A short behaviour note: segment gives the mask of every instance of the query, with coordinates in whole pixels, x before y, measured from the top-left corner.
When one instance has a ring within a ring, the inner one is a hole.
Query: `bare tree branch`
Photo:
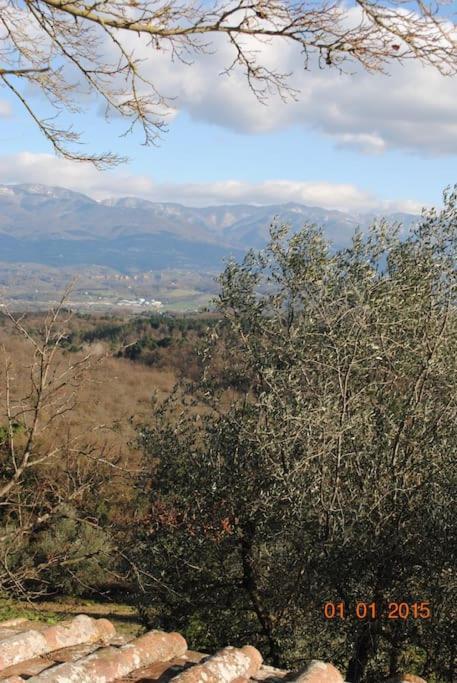
[[[171,59],[190,64],[196,55],[214,52],[214,38],[225,35],[234,55],[224,69],[224,75],[240,67],[251,91],[263,103],[273,92],[285,100],[297,97],[288,73],[266,66],[261,47],[273,40],[280,40],[295,44],[302,52],[304,69],[312,67],[344,69],[352,64],[372,72],[387,70],[389,64],[417,60],[447,76],[457,74],[457,32],[454,19],[448,10],[443,15],[440,4],[418,0],[407,5],[400,0],[392,0],[388,5],[374,0],[357,0],[352,8],[338,1],[235,0],[231,2],[198,3],[191,0],[110,0],[103,2],[75,0],[1,0],[0,5],[0,81],[21,103],[58,155],[70,159],[90,162],[103,169],[126,160],[111,152],[97,154],[85,153],[78,149],[82,137],[71,128],[58,127],[53,117],[44,118],[30,105],[30,96],[12,81],[17,78],[43,93],[58,116],[64,110],[81,112],[81,88],[103,100],[107,119],[114,111],[129,123],[124,135],[140,127],[146,145],[155,144],[165,130],[172,99],[160,92],[142,67],[142,60],[127,46],[126,37],[130,32],[138,36],[142,48],[146,42],[152,53],[165,50]]]

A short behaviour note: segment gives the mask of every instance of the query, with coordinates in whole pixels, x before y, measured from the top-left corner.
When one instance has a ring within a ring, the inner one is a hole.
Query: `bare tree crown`
[[[284,99],[295,95],[288,74],[265,65],[259,50],[252,49],[253,40],[263,42],[280,39],[295,43],[302,51],[305,69],[313,62],[320,68],[343,68],[351,63],[373,72],[385,70],[390,63],[416,59],[446,75],[457,73],[457,28],[448,8],[443,16],[441,5],[450,3],[392,0],[388,3],[371,0],[355,0],[352,7],[337,1],[236,0],[229,2],[196,2],[189,0],[0,0],[0,84],[18,98],[57,154],[66,158],[92,162],[99,167],[112,166],[124,160],[112,152],[95,154],[80,151],[80,133],[58,124],[58,115],[63,110],[75,113],[82,110],[81,86],[102,98],[106,105],[106,117],[114,111],[129,122],[126,134],[138,126],[142,129],[145,144],[154,144],[166,126],[167,99],[141,69],[141,60],[127,45],[125,38],[129,31],[146,39],[151,50],[168,50],[170,58],[189,62],[197,55],[214,49],[212,42],[217,34],[224,35],[233,48],[233,61],[225,66],[227,74],[237,66],[242,69],[255,96],[262,101],[275,91]],[[30,86],[44,93],[56,115],[45,119],[34,107],[29,96]]]

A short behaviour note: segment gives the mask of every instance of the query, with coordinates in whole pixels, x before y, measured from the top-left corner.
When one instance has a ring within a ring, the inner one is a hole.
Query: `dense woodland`
[[[437,682],[456,680],[456,579],[457,329],[456,302],[457,194],[449,192],[442,212],[430,211],[405,239],[399,227],[377,222],[366,236],[356,233],[349,249],[332,250],[318,229],[310,225],[291,237],[283,226],[273,227],[269,246],[225,267],[214,312],[195,316],[94,317],[73,313],[63,303],[47,314],[18,316],[4,308],[0,320],[1,368],[0,475],[0,593],[35,600],[63,594],[122,600],[135,604],[144,625],[179,630],[199,649],[249,642],[259,647],[270,663],[293,667],[313,657],[334,661],[352,682],[381,680],[406,668]],[[432,617],[387,618],[388,603],[429,604]],[[327,601],[344,602],[348,610],[346,619],[324,619],[323,606]],[[355,618],[356,602],[375,603],[379,618]]]

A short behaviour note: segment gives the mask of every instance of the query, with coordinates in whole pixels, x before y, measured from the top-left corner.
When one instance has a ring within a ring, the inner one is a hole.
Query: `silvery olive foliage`
[[[366,234],[355,233],[350,247],[334,250],[317,227],[307,226],[292,236],[284,226],[272,226],[270,244],[261,252],[250,252],[241,263],[230,262],[220,278],[219,323],[209,334],[203,354],[205,375],[197,387],[181,386],[170,400],[156,406],[149,425],[141,429],[146,472],[138,483],[138,523],[133,551],[138,568],[138,598],[145,621],[181,630],[200,648],[248,642],[258,646],[271,663],[294,668],[312,658],[331,660],[345,670],[347,681],[378,680],[406,669],[438,681],[454,681],[456,648],[455,615],[456,594],[457,314],[456,305],[457,191],[446,191],[443,209],[427,211],[408,235],[399,227],[379,220]],[[390,602],[430,602],[432,618],[387,619]],[[322,608],[326,601],[345,602],[347,619],[325,620]],[[356,602],[375,602],[380,618],[360,620],[353,615]]]

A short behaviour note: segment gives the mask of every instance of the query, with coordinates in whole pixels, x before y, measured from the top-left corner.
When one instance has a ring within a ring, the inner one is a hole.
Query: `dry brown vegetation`
[[[195,360],[191,359],[192,343],[185,348],[177,344],[168,349],[161,349],[154,366],[117,356],[123,343],[114,344],[96,339],[91,342],[82,342],[77,350],[59,349],[57,353],[58,366],[81,361],[90,355],[90,366],[85,374],[84,382],[79,385],[75,405],[49,434],[49,439],[54,439],[58,430],[60,436],[73,436],[84,432],[95,446],[117,452],[126,462],[134,449],[131,442],[135,435],[133,424],[147,413],[153,394],[162,399],[171,393],[179,375],[195,372]],[[0,331],[0,347],[5,355],[14,360],[14,392],[21,396],[27,391],[30,361],[30,344],[14,327],[11,321],[4,319]],[[113,324],[109,318],[97,316],[74,316],[68,322],[68,334],[81,337],[97,328]],[[22,321],[29,330],[38,329],[45,315],[26,315]],[[116,318],[116,325],[128,324],[128,319]],[[4,384],[4,362],[0,370],[0,381]]]
[[[138,426],[148,420],[153,402],[169,397],[178,379],[199,371],[195,357],[193,325],[172,320],[162,322],[159,315],[153,321],[73,315],[62,306],[47,313],[17,316],[5,309],[0,321],[0,396],[1,404],[0,427],[0,517],[2,532],[0,540],[0,591],[5,594],[41,597],[63,592],[91,595],[95,591],[118,591],[128,587],[125,581],[128,563],[113,539],[115,530],[119,539],[135,515],[134,488],[141,467],[137,436]]]
[[[150,368],[146,366],[140,366],[126,359],[109,357],[105,348],[101,357],[99,348],[92,349],[89,344],[88,353],[94,352],[96,360],[83,384],[78,391],[78,401],[74,408],[59,425],[58,429],[74,435],[83,431],[88,434],[92,427],[91,440],[101,447],[110,447],[126,452],[129,448],[128,444],[134,433],[128,419],[144,411],[147,406],[154,391],[163,396],[171,390],[175,381],[175,375],[171,370]],[[25,340],[9,330],[3,329],[0,334],[0,344],[15,362],[15,389],[18,394],[25,391],[28,375],[28,365],[30,361],[30,351]],[[69,352],[59,351],[59,360],[62,364]],[[71,354],[80,361],[84,353]],[[55,432],[50,432],[50,438],[55,438]],[[98,348],[100,343],[92,345]]]

